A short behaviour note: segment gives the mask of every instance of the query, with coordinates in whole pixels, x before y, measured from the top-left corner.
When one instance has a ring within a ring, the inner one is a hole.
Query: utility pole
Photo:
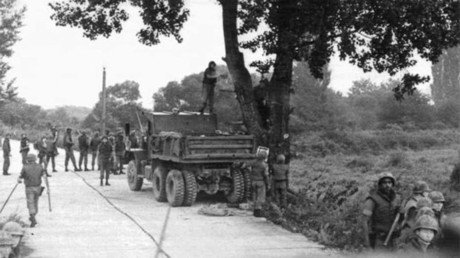
[[[101,134],[104,135],[105,135],[106,129],[106,70],[104,66],[103,68],[103,72],[102,91],[102,119],[101,121],[102,123],[101,128],[102,126],[102,130]]]

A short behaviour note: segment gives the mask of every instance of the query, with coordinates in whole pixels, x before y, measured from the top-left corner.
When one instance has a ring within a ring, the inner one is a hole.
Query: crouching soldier
[[[287,208],[287,195],[288,181],[289,165],[285,163],[285,157],[283,154],[279,154],[276,158],[277,163],[272,165],[273,176],[274,182],[274,191],[276,203],[282,208]]]
[[[265,202],[266,198],[266,192],[269,187],[268,174],[268,166],[265,160],[267,156],[266,152],[257,152],[257,160],[250,163],[248,165],[251,169],[252,190],[252,194],[254,209],[253,213],[255,217],[262,217],[262,206]]]
[[[427,198],[429,192],[431,191],[428,185],[425,181],[417,181],[414,186],[413,188],[413,192],[412,196],[408,199],[404,206],[403,210],[404,214],[404,220],[401,224],[402,228],[412,228],[415,223],[415,218],[417,211],[417,204],[419,200]]]
[[[398,248],[403,252],[411,254],[412,253],[427,253],[434,238],[439,230],[438,224],[436,219],[428,215],[421,215],[416,221],[414,226],[412,235],[408,239],[408,240]]]
[[[24,179],[26,194],[27,203],[27,207],[29,211],[30,217],[29,219],[31,223],[30,227],[34,227],[37,223],[35,216],[38,212],[38,201],[43,189],[41,185],[42,181],[42,176],[46,175],[44,168],[40,165],[36,163],[36,156],[33,154],[27,154],[27,164],[24,165],[21,171],[20,175],[18,179],[18,183],[22,183],[22,179]]]
[[[399,211],[400,199],[396,192],[394,191],[395,179],[391,173],[382,173],[379,177],[377,184],[378,184],[377,191],[369,193],[371,194],[366,199],[363,211],[363,230],[366,247],[370,247],[374,249],[383,250],[391,250],[394,246],[394,240],[397,236],[396,232],[392,232],[390,240],[386,246],[384,244],[385,240],[391,229],[396,216]]]
[[[110,170],[112,166],[112,152],[113,150],[112,145],[108,140],[107,136],[102,136],[102,141],[99,147],[98,153],[100,161],[100,186],[103,186],[104,174],[105,172],[105,185],[109,186],[110,185],[108,181],[109,179]]]
[[[10,234],[14,242],[12,247],[13,251],[13,257],[21,257],[20,254],[20,242],[22,238],[24,235],[24,229],[18,223],[13,221],[8,221],[10,222],[5,223],[2,229],[4,231]]]

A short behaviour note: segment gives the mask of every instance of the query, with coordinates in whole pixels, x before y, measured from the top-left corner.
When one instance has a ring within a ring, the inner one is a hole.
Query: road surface
[[[125,175],[112,175],[110,179],[111,186],[99,186],[99,175],[98,171],[84,172],[63,172],[64,151],[60,150],[60,154],[57,158],[57,172],[49,179],[52,199],[52,212],[49,212],[45,193],[39,203],[38,226],[28,229],[24,241],[27,248],[25,255],[31,257],[154,257],[157,249],[157,245],[168,208],[168,204],[156,202],[153,197],[151,184],[145,181],[141,192],[133,192],[129,190]],[[300,234],[292,233],[277,226],[263,218],[255,218],[247,211],[232,209],[234,216],[214,217],[199,215],[198,210],[207,203],[199,200],[193,207],[172,208],[164,239],[163,248],[170,257],[322,257],[331,256],[332,252],[325,250],[323,246],[309,240]],[[14,186],[21,167],[17,141],[11,141],[12,151],[12,165],[10,169],[11,176],[0,176],[0,203],[2,204]],[[23,184],[18,186],[0,217],[15,213],[27,220],[28,216]]]

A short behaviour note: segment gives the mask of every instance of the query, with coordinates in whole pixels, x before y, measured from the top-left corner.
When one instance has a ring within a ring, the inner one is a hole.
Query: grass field
[[[426,180],[432,188],[447,194],[449,187],[449,179],[453,166],[458,160],[458,149],[460,149],[460,132],[449,130],[447,131],[429,131],[407,132],[383,131],[340,133],[340,137],[325,138],[326,133],[306,137],[298,136],[293,146],[301,146],[302,151],[294,150],[297,154],[297,158],[291,160],[291,178],[290,187],[298,193],[297,197],[290,200],[290,206],[281,217],[272,216],[274,221],[293,231],[300,232],[307,236],[327,245],[355,251],[361,249],[363,242],[360,221],[362,205],[370,189],[374,188],[378,173],[385,171],[392,172],[397,179],[396,189],[405,197],[410,194],[413,183],[417,180]],[[359,146],[367,146],[365,150],[358,149]],[[338,136],[334,132],[331,136]],[[323,139],[323,143],[317,139]]]

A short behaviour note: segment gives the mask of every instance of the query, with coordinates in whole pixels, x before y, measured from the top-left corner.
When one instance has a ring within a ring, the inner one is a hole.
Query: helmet
[[[416,216],[416,220],[423,215],[427,215],[433,217],[435,217],[435,213],[434,213],[433,209],[432,209],[429,207],[421,207],[418,211]]]
[[[267,158],[267,153],[263,151],[258,151],[260,152],[257,152],[256,157],[258,158],[262,158],[260,159],[264,158],[263,159]]]
[[[5,231],[1,230],[0,231],[0,247],[5,246],[13,246],[15,243],[14,239],[12,238],[10,234]]]
[[[432,207],[432,203],[431,199],[427,198],[422,198],[417,201],[417,207],[416,205],[417,210],[423,207],[427,207],[431,208]]]
[[[282,154],[278,154],[276,158],[276,161],[279,163],[284,163],[285,161],[285,156]]]
[[[421,215],[416,221],[413,231],[415,231],[419,229],[430,229],[434,231],[437,233],[439,229],[438,223],[436,219],[433,217],[426,215]]]
[[[26,160],[29,162],[35,162],[36,160],[36,156],[35,154],[29,153],[27,156]]]
[[[24,231],[22,227],[16,222],[12,221],[8,221],[10,222],[5,223],[3,227],[3,230],[9,233],[13,236],[22,236],[24,235]]]
[[[391,174],[393,173],[388,172],[384,172],[380,174],[378,179],[378,183],[380,183],[380,181],[386,178],[388,178],[392,180],[394,186],[395,184],[395,179],[393,175]]]
[[[69,132],[73,130],[71,128],[68,128],[65,130]]]
[[[430,192],[428,196],[432,201],[434,203],[445,202],[445,199],[442,193],[438,191],[433,191],[431,192]]]
[[[413,193],[420,194],[424,193],[425,192],[430,192],[431,190],[428,185],[425,181],[417,181],[414,186],[413,191]]]

